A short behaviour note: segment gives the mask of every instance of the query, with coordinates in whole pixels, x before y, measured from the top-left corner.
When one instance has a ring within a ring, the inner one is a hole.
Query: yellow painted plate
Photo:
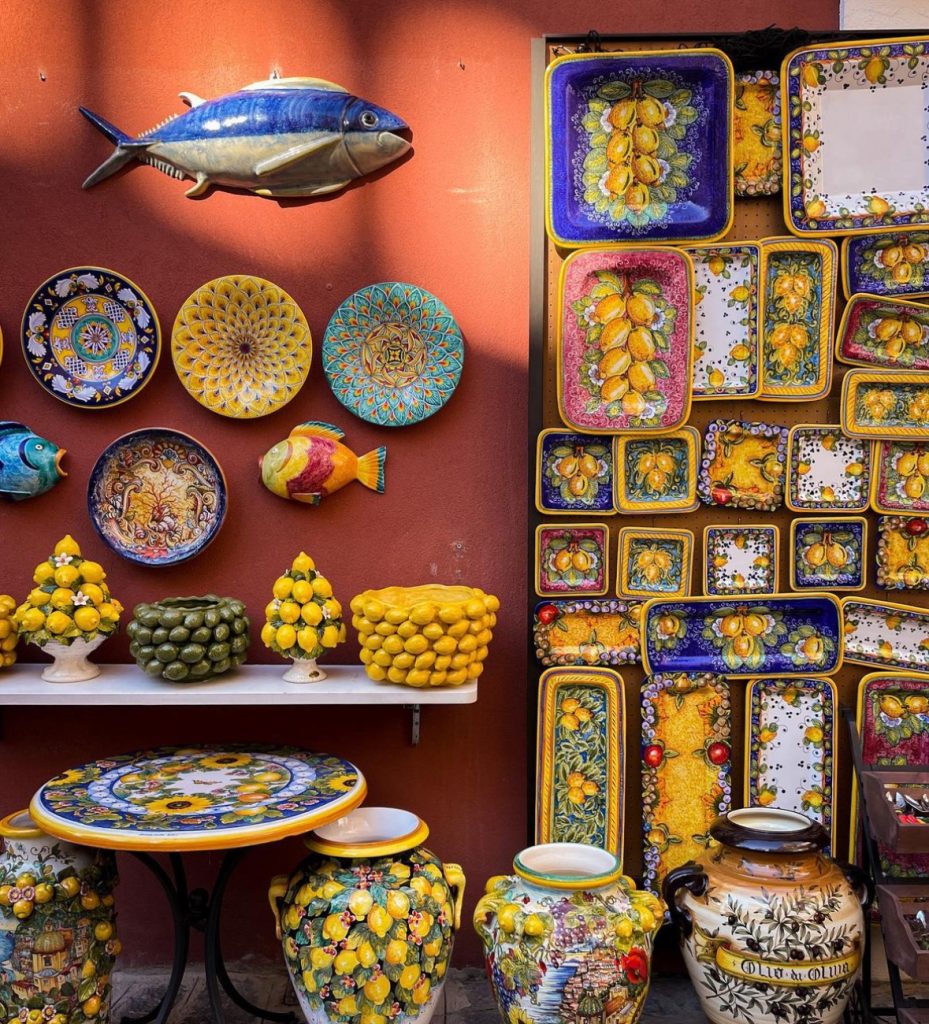
[[[929,375],[920,371],[904,372],[872,371],[853,369],[846,374],[843,382],[841,406],[842,429],[848,436],[875,439],[929,439]]]

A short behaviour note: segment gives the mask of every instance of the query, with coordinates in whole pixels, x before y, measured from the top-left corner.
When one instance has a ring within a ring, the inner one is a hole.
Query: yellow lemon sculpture
[[[0,594],[0,669],[8,667],[16,661],[16,648],[18,641],[18,625],[13,614],[16,607],[16,601],[9,595]]]

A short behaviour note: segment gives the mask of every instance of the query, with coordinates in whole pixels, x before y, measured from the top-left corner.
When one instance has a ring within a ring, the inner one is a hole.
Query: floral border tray
[[[535,534],[535,593],[541,597],[603,596],[608,592],[610,579],[609,568],[609,530],[607,524],[596,522],[546,523],[537,526]]]
[[[836,343],[836,357],[840,362],[850,365],[878,368],[910,370],[929,370],[929,305],[894,298],[858,293],[849,298],[837,332]]]
[[[711,524],[704,527],[703,540],[704,568],[704,591],[707,596],[724,597],[752,596],[776,593],[778,589],[779,569],[779,526],[771,524],[756,524],[731,526],[724,524]]]
[[[874,469],[870,497],[871,508],[878,513],[920,514],[929,512],[929,442],[895,441],[878,441],[873,444],[873,457]]]
[[[624,527],[619,531],[617,561],[617,593],[620,597],[645,599],[659,596],[682,597],[690,594],[692,584],[694,536],[692,531],[684,529],[671,529],[665,530]]]
[[[921,517],[897,516],[881,516],[878,525],[878,541],[876,558],[877,568],[877,585],[888,590],[929,590],[929,520]]]
[[[533,642],[537,659],[545,666],[599,665],[609,667],[640,661],[640,632],[639,625],[642,603],[611,598],[542,601],[537,604],[534,611]]]
[[[740,598],[693,597],[688,599],[654,599],[646,603],[642,616],[642,656],[645,672],[711,672],[732,676],[833,674],[842,664],[842,614],[839,600],[831,594],[803,595],[780,595]]]
[[[831,517],[794,518],[790,530],[790,585],[793,590],[861,591],[867,584],[867,558],[868,522],[864,516],[837,516]]]
[[[842,431],[850,436],[874,439],[910,438],[915,439],[929,438],[929,375],[918,371],[903,372],[872,371],[852,368],[845,376],[842,389],[841,408]]]
[[[847,298],[859,292],[883,296],[929,296],[929,231],[904,231],[879,233],[844,238],[841,251],[843,290]]]
[[[613,446],[609,439],[555,428],[541,430],[538,436],[536,454],[535,500],[537,510],[545,515],[580,514],[613,515],[615,511],[613,503],[614,475],[615,471]]]
[[[846,596],[842,601],[845,641],[844,647],[846,660],[853,663],[929,674],[929,612],[919,608],[891,602]]]
[[[717,419],[707,425],[698,480],[698,495],[703,503],[772,512],[783,504],[788,428],[770,424]]]
[[[783,152],[780,81],[778,73],[772,70],[760,70],[755,72],[737,74],[734,107],[734,143],[735,187],[737,196],[771,195],[780,191],[783,171]]]
[[[847,437],[839,424],[797,424],[790,428],[788,439],[788,474],[786,498],[787,507],[796,512],[831,511],[863,512],[868,508],[872,461],[871,442]]]

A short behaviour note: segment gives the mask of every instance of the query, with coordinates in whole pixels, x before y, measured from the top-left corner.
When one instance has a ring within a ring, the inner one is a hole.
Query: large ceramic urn
[[[685,962],[707,1017],[716,1024],[802,1024],[810,1020],[831,1024],[841,1019],[859,970],[864,946],[863,902],[868,900],[863,874],[855,868],[842,869],[823,853],[830,839],[825,829],[799,813],[772,808],[749,808],[730,812],[716,819],[709,831],[715,842],[699,860],[668,873],[663,892],[680,932]]]
[[[664,916],[665,906],[652,893],[637,891],[632,880],[622,874],[618,859],[604,850],[582,844],[556,843],[529,847],[514,858],[514,875],[491,878],[475,911],[474,924],[485,950],[488,973],[503,1020],[525,1024],[565,1022],[634,1024],[640,1015],[648,989],[652,942]]]
[[[425,1024],[432,1018],[447,973],[455,931],[459,926],[465,879],[458,865],[444,864],[423,845],[429,828],[414,813],[390,808],[362,808],[310,834],[304,841],[311,853],[290,876],[280,876],[272,882],[269,895],[289,972],[300,1005],[308,1024],[402,1024],[413,1021]]]
[[[56,840],[37,829],[26,810],[0,820],[0,1023],[5,1024],[106,1024],[109,1018],[111,975],[121,945],[116,936],[113,892],[117,879],[113,854]]]

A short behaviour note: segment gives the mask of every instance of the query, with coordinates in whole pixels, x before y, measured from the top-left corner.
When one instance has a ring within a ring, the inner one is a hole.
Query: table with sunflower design
[[[220,920],[223,896],[231,874],[250,847],[307,832],[347,814],[364,800],[367,788],[363,775],[352,763],[337,757],[283,747],[230,745],[221,747],[165,747],[102,759],[66,771],[45,783],[34,796],[29,810],[37,825],[55,838],[87,846],[130,852],[155,874],[169,901],[174,925],[174,958],[168,986],[159,1006],[131,1024],[164,1024],[171,1010],[186,969],[191,927],[205,934],[204,967],[213,1020],[222,1024],[221,988],[240,1008],[270,1021],[293,1021],[293,1014],[271,1012],[252,1005],[234,988],[224,965],[220,941]],[[188,851],[226,851],[212,891],[188,890],[182,854]],[[167,871],[153,854],[166,854],[172,870]]]

